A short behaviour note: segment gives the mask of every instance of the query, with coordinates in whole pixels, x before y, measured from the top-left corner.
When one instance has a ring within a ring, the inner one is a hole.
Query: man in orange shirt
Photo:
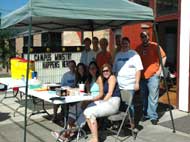
[[[100,38],[100,43],[101,51],[97,54],[96,58],[96,62],[99,68],[103,67],[101,66],[107,63],[108,64],[112,65],[112,57],[110,52],[108,50],[107,52],[108,42],[106,38],[102,38],[101,40]]]
[[[142,72],[140,84],[140,90],[142,97],[143,101],[143,105],[144,119],[150,119],[153,125],[157,125],[158,119],[157,108],[158,106],[159,92],[160,74],[162,70],[162,68],[159,60],[158,47],[157,43],[149,41],[149,34],[146,32],[142,32],[141,31],[140,36],[142,43],[136,49],[140,56],[143,64],[144,69]],[[163,64],[165,64],[166,60],[166,55],[162,48],[159,46]]]

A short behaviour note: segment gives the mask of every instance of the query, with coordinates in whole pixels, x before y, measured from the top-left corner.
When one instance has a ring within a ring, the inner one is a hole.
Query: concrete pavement
[[[19,103],[17,99],[13,97],[11,97],[12,93],[11,92],[7,95],[11,98],[7,98],[3,100],[4,101],[0,103],[0,142],[23,142],[24,127],[24,109],[22,106],[15,115],[15,118],[13,114],[14,114],[15,109],[19,106]],[[140,122],[139,125],[141,126],[141,130],[139,132],[135,141],[138,142],[189,142],[190,140],[190,134],[177,131],[173,134],[172,129],[158,125],[155,126],[150,123],[150,121],[145,121],[147,122]],[[27,142],[53,142],[56,140],[51,136],[50,132],[56,130],[60,130],[62,127],[56,124],[51,122],[50,120],[46,119],[46,114],[39,114],[31,117],[32,118],[28,121],[27,132]],[[105,131],[100,131],[100,135],[101,141],[110,142],[114,142],[115,140],[112,135],[111,135]],[[188,113],[182,112],[176,109],[172,110],[174,118],[175,119],[189,115]],[[168,111],[163,111],[161,116],[159,122],[160,123],[170,120],[170,116]],[[32,105],[31,100],[29,100],[28,111],[28,115],[30,114],[33,106]],[[49,113],[52,114],[52,105],[50,104],[46,104]],[[129,138],[124,140],[125,142],[129,142],[133,141],[133,137],[129,137]],[[88,135],[88,139],[80,139],[82,140],[79,140],[84,142],[89,140],[91,136],[92,135]],[[0,100],[3,96],[1,92],[0,96]],[[22,103],[24,104],[24,100]],[[190,119],[189,122],[190,124]]]

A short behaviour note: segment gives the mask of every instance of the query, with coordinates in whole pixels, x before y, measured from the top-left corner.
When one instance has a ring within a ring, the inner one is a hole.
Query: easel
[[[157,44],[158,48],[157,46],[158,51],[159,59],[162,69],[164,80],[164,84],[166,91],[168,102],[169,106],[169,110],[172,123],[173,133],[177,132],[175,130],[175,126],[172,112],[171,108],[172,110],[171,106],[170,99],[168,91],[168,85],[166,79],[166,73],[164,69],[164,65],[163,64],[160,50],[159,45],[160,42],[159,41],[158,34],[156,28],[156,24],[154,20],[153,24],[153,28]]]

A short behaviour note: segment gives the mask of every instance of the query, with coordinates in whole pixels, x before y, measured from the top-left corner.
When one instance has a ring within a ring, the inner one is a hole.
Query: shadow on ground
[[[141,121],[141,119],[143,115],[143,109],[142,100],[142,96],[138,93],[140,92],[137,92],[134,97],[134,101],[133,99],[135,110],[135,122],[138,127],[139,121]],[[157,110],[158,114],[158,119],[160,119],[165,113],[171,109],[172,111],[174,108],[172,105],[161,103],[159,101]]]
[[[185,116],[180,118],[175,119],[174,123],[175,127],[176,130],[182,132],[189,134],[190,134],[190,125],[189,121],[190,119],[190,115]],[[170,119],[169,121],[163,122],[158,125],[160,125],[168,128],[173,129],[172,122]]]
[[[39,111],[43,109],[42,106],[42,100],[38,99],[34,97],[31,97],[27,99],[27,108],[34,111]],[[17,103],[20,105],[20,109],[21,108],[25,106],[25,96],[23,96],[21,101],[20,99],[15,101]],[[52,104],[45,102],[45,107],[47,110],[52,108]]]
[[[11,118],[10,113],[4,113],[0,112],[0,122],[4,121],[10,118],[10,116]]]

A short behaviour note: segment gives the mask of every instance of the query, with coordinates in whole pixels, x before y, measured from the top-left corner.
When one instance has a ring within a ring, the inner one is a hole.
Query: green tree
[[[3,68],[7,67],[7,71],[9,67],[9,60],[11,56],[12,58],[15,54],[15,51],[12,50],[9,45],[9,42],[8,42],[10,38],[14,35],[14,31],[6,29],[2,29],[4,30],[0,30],[0,63]]]

